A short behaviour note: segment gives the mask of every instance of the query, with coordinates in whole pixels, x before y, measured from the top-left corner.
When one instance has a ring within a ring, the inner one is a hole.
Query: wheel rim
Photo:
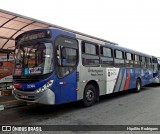
[[[87,101],[92,101],[94,97],[94,92],[92,90],[88,90],[86,93],[86,97]]]

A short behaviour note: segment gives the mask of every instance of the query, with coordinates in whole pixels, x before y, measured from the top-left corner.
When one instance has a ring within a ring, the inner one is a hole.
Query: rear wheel
[[[136,84],[136,89],[135,90],[137,93],[141,91],[141,80],[139,79],[137,79]]]
[[[83,105],[87,107],[88,107],[94,104],[96,100],[96,91],[95,87],[91,84],[90,84],[86,86],[84,91],[83,100]]]

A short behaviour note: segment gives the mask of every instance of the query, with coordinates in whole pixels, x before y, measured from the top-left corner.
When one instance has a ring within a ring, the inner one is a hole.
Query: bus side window
[[[115,65],[115,67],[124,67],[124,52],[119,50],[114,50],[115,60],[114,59]]]
[[[133,54],[127,52],[125,53],[126,59],[125,57],[126,60],[125,61],[126,67],[133,67],[133,62],[134,58],[133,60]]]
[[[135,55],[134,58],[134,64],[135,68],[140,68],[141,64],[140,63],[140,56],[139,55]]]
[[[82,42],[82,64],[85,66],[99,66],[99,46],[96,44],[94,44],[86,42]]]
[[[142,68],[146,68],[146,58],[143,56],[141,56],[141,66]]]
[[[105,66],[103,67],[108,66],[114,66],[113,55],[113,50],[110,48],[104,47],[100,47],[101,51],[101,62],[102,66]]]
[[[149,70],[151,67],[151,62],[150,58],[146,57],[146,66]]]

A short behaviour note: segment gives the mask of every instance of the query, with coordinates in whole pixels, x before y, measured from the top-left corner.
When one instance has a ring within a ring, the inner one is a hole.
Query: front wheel
[[[87,85],[84,91],[83,100],[83,105],[87,107],[88,107],[94,104],[96,100],[96,90],[94,86],[90,84],[88,85]]]
[[[136,93],[140,92],[141,90],[141,83],[140,79],[137,79],[136,84],[136,90],[135,88]]]

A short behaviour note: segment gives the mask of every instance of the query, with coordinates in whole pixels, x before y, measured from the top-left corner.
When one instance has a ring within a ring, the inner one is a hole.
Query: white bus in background
[[[7,59],[7,54],[5,53],[0,53],[0,90],[6,89],[10,89],[11,87],[12,81],[13,79],[12,74],[14,63],[14,59],[13,55],[10,55]]]

